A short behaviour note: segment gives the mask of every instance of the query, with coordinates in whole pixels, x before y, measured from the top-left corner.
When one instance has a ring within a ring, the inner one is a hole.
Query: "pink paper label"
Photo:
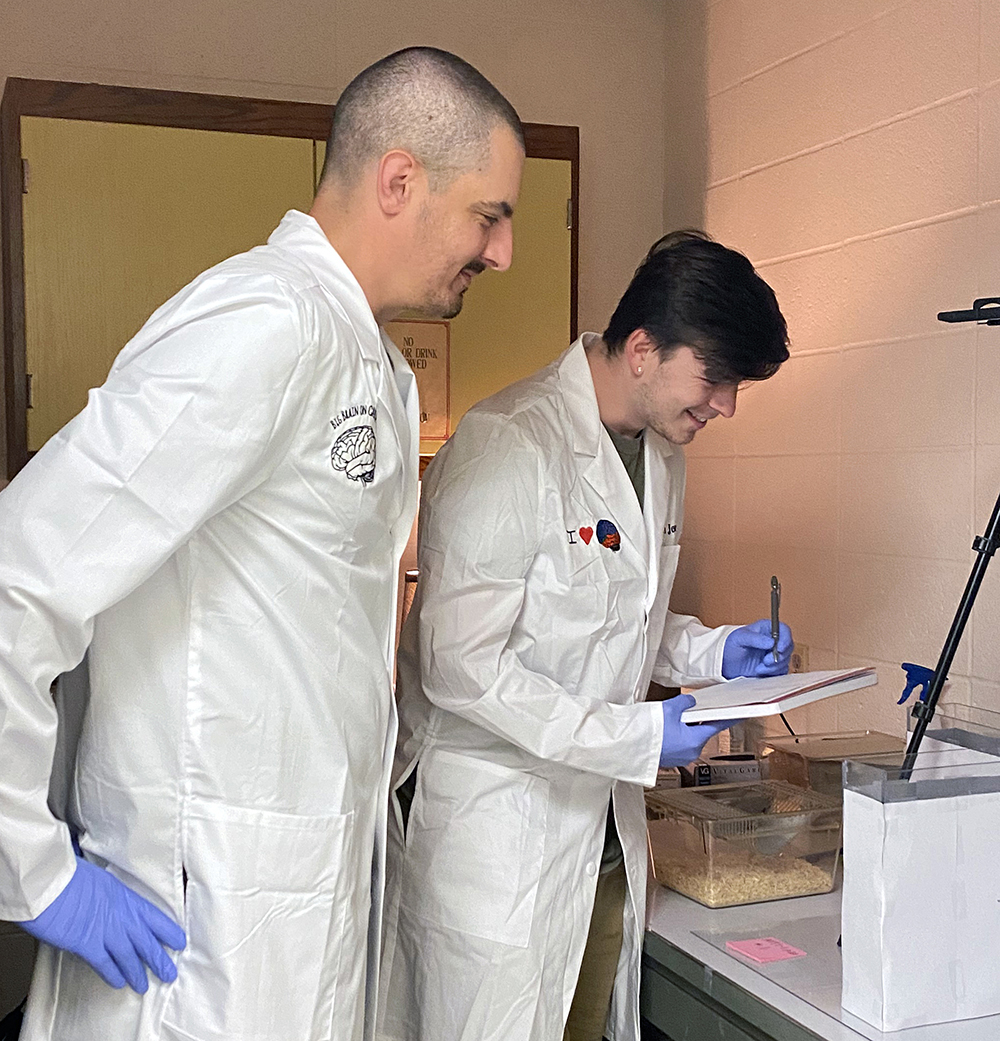
[[[749,958],[757,963],[767,963],[804,956],[806,952],[792,946],[774,937],[759,938],[737,941],[727,941],[726,947],[730,950]]]

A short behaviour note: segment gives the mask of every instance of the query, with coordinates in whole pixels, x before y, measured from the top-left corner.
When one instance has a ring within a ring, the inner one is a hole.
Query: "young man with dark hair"
[[[378,1034],[385,1041],[558,1041],[599,1041],[606,1028],[615,1041],[639,1041],[639,964],[644,918],[646,853],[642,787],[653,784],[659,766],[688,764],[723,724],[684,725],[678,717],[692,697],[645,702],[649,682],[696,686],[739,675],[765,676],[787,672],[792,634],[783,626],[775,662],[768,623],[714,628],[667,611],[681,534],[685,445],[711,418],[734,415],[738,383],[770,376],[788,356],[785,323],[772,292],[744,257],[693,232],[658,241],[638,270],[603,337],[587,332],[553,364],[471,409],[425,474],[420,518],[418,591],[405,626],[398,664],[400,718],[389,834],[385,936]]]
[[[384,59],[350,85],[329,146],[328,169],[309,214],[290,210],[266,244],[208,270],[157,310],[123,351],[83,412],[47,443],[0,497],[0,913],[42,941],[23,1030],[23,1041],[169,1041],[255,1037],[278,1041],[360,1041],[371,1036],[381,910],[385,818],[395,712],[391,686],[398,566],[416,506],[419,407],[413,373],[380,326],[406,308],[437,316],[454,315],[475,273],[511,264],[511,212],[518,196],[525,149],[516,116],[495,88],[459,57],[429,48],[412,48]],[[54,815],[46,803],[58,724],[49,685],[81,660],[89,645],[90,688],[72,783],[73,805]]]

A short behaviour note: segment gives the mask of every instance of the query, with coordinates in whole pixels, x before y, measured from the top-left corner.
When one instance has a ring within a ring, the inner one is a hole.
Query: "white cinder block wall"
[[[792,725],[812,731],[874,728],[903,733],[906,717],[894,704],[902,687],[902,660],[934,666],[970,570],[972,537],[983,532],[1000,488],[1000,328],[943,325],[935,315],[1000,291],[1000,5],[997,0],[715,0],[706,16],[707,230],[717,238],[746,252],[775,290],[790,325],[792,357],[776,378],[741,392],[736,418],[713,422],[691,445],[684,546],[674,608],[696,611],[711,624],[766,615],[770,574],[784,584],[783,616],[809,649],[812,669],[877,664],[880,687],[801,709]],[[1000,712],[1000,563],[993,563],[955,662],[948,697]]]

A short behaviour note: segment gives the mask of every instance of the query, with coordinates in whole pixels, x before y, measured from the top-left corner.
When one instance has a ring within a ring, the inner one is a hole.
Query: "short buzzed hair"
[[[428,47],[412,47],[392,53],[361,72],[345,89],[337,103],[320,183],[335,181],[345,185],[353,184],[364,168],[397,147],[411,153],[426,169],[431,190],[440,191],[456,176],[477,166],[489,156],[491,132],[499,125],[506,125],[524,148],[523,131],[517,113],[504,96],[475,68],[450,52]]]

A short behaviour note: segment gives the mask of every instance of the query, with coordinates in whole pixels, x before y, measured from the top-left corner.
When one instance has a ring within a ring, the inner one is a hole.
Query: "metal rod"
[[[997,547],[1000,530],[1000,496],[998,496],[985,535],[974,540],[973,548],[978,554],[953,622],[948,634],[930,686],[926,700],[915,705],[913,711],[917,721],[910,739],[902,766],[901,777],[906,780],[910,779],[922,739],[933,714],[959,644],[987,567]]]

